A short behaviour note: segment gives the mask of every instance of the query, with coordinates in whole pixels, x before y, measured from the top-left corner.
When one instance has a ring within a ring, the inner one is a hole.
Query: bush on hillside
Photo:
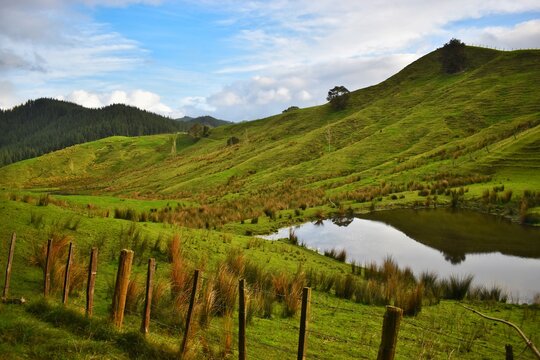
[[[441,48],[441,57],[442,69],[445,73],[452,74],[459,72],[464,70],[466,66],[465,44],[457,39],[453,38]]]
[[[348,89],[343,86],[336,86],[328,91],[327,101],[329,101],[333,108],[337,110],[340,110],[345,108],[349,99],[350,93]]]

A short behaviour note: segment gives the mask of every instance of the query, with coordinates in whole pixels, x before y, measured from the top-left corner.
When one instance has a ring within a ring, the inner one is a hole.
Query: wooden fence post
[[[113,299],[111,317],[116,327],[121,328],[123,321],[125,306],[131,268],[134,254],[132,250],[123,249],[121,252],[120,257]]]
[[[52,239],[49,239],[47,245],[46,259],[44,273],[44,297],[48,297],[50,290],[50,276],[51,258],[50,260],[52,245]]]
[[[246,312],[245,289],[245,280],[240,278],[239,283],[239,327],[238,342],[239,360],[246,360]]]
[[[62,302],[65,306],[67,304],[69,291],[70,283],[70,273],[72,258],[72,250],[73,244],[71,241],[69,245],[68,255],[66,263],[63,291]]]
[[[86,298],[86,316],[91,317],[93,313],[93,303],[94,295],[95,281],[97,273],[98,249],[97,247],[93,247],[90,254],[90,259],[88,271],[87,285]]]
[[[303,360],[306,358],[307,340],[307,331],[309,320],[310,308],[311,288],[304,286],[302,296],[302,305],[300,323],[299,337],[298,348],[298,353],[297,360]]]
[[[155,259],[151,257],[148,261],[148,265],[146,285],[145,304],[143,312],[142,322],[141,327],[141,332],[146,335],[149,331],[150,318],[151,310],[152,297],[153,285],[153,281],[156,265]]]
[[[508,360],[513,360],[514,358],[513,353],[513,349],[512,345],[508,344],[506,345],[505,346],[505,359]]]
[[[14,250],[16,238],[16,234],[17,233],[13,232],[11,240],[10,245],[7,262],[5,276],[5,280],[2,298],[6,300],[7,300],[9,294],[9,290],[11,273],[12,265],[14,254]]]
[[[199,270],[195,270],[194,274],[193,285],[186,320],[185,330],[180,350],[180,358],[183,358],[186,349],[190,331],[194,305],[196,299],[197,291],[199,283]]]
[[[384,316],[381,343],[379,349],[377,360],[392,360],[394,359],[400,323],[402,316],[403,312],[400,308],[392,306],[386,306],[386,312]]]

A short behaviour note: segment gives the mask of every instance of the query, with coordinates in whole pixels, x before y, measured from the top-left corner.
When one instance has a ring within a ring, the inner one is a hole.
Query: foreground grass
[[[83,212],[52,204],[40,206],[19,201],[2,200],[0,204],[0,216],[10,217],[10,227],[0,229],[2,240],[2,253],[6,253],[10,231],[17,231],[18,236],[11,291],[12,296],[25,296],[29,302],[26,306],[0,305],[0,347],[7,358],[47,358],[56,359],[79,358],[173,358],[181,340],[182,327],[158,322],[151,323],[151,334],[146,340],[139,336],[140,316],[128,313],[124,329],[120,332],[111,328],[107,321],[110,299],[107,294],[116,270],[117,243],[122,232],[131,222],[111,218],[93,217]],[[404,318],[396,354],[398,359],[421,358],[445,358],[482,359],[500,357],[504,350],[503,344],[513,344],[515,351],[523,347],[514,331],[482,319],[451,301],[442,301],[439,305],[425,306],[417,317]],[[54,293],[50,302],[43,302],[41,294],[41,271],[28,263],[33,243],[46,241],[48,232],[74,216],[81,217],[77,230],[61,229],[65,232],[71,234],[82,255],[101,237],[106,238],[100,245],[101,252],[97,278],[95,320],[86,320],[83,315],[84,295],[81,291],[72,293],[67,309],[58,304],[60,294]],[[313,291],[308,351],[309,359],[328,359],[375,358],[379,344],[384,307],[363,305],[351,301],[341,300],[330,294]],[[209,230],[181,229],[162,224],[144,223],[139,225],[140,231],[154,238],[180,233],[188,256],[193,263],[211,273],[214,265],[232,248],[242,248],[248,257],[270,271],[281,269],[294,272],[299,265],[335,273],[348,273],[351,267],[310,251],[281,242],[270,242],[243,236]],[[294,358],[297,346],[299,316],[283,318],[278,303],[270,319],[254,316],[248,328],[248,354],[254,358]],[[235,355],[237,313],[233,313],[232,328],[226,319],[218,316],[213,318],[208,328],[196,330],[192,346],[204,358],[219,358]],[[474,303],[474,307],[489,314],[515,322],[537,343],[540,331],[537,307],[488,303]],[[168,275],[168,264],[161,253],[146,253],[158,257],[158,274]],[[45,217],[39,225],[31,223],[31,214],[38,212]],[[138,262],[136,257],[134,273],[144,274],[144,261]],[[231,338],[225,336],[232,330]],[[226,346],[227,340],[232,346]]]

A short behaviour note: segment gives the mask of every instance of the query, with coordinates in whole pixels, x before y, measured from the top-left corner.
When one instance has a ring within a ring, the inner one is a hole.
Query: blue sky
[[[504,0],[486,1],[464,0],[442,1],[389,1],[278,0],[274,1],[199,0],[172,1],[161,0],[0,0],[0,108],[8,108],[31,99],[47,97],[69,100],[90,107],[99,107],[118,102],[130,104],[171,117],[209,115],[235,121],[254,119],[275,114],[292,105],[303,107],[324,103],[328,88],[342,84],[352,90],[380,82],[416,59],[440,46],[454,36],[468,43],[506,49],[540,48],[540,2],[536,0],[508,1]]]

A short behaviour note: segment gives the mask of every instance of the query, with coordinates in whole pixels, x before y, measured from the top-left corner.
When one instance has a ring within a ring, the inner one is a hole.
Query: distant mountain
[[[73,103],[58,100],[41,98],[33,100],[9,110],[0,110],[0,166],[6,165],[21,160],[34,157],[73,145],[116,135],[125,136],[136,136],[185,131],[185,126],[171,119],[133,107],[119,104],[112,105],[99,109],[89,109]]]
[[[220,126],[233,124],[232,122],[224,120],[217,119],[211,116],[206,116],[194,117],[184,116],[184,117],[176,119],[177,121],[189,124],[188,128],[195,124],[206,125],[210,127],[216,127]]]

